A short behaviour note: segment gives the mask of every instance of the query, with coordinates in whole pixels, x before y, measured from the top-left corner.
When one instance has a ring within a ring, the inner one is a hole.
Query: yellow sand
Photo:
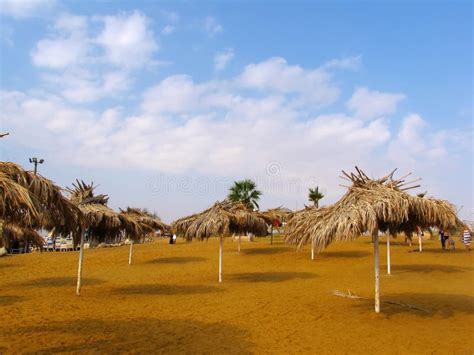
[[[459,249],[455,252],[441,252],[438,241],[427,241],[424,252],[420,254],[398,240],[392,248],[392,276],[386,276],[385,245],[381,244],[381,265],[382,313],[378,315],[373,312],[373,261],[372,246],[366,237],[355,242],[332,245],[312,263],[308,249],[297,253],[277,239],[272,247],[267,239],[243,243],[241,255],[236,253],[237,245],[228,239],[224,244],[224,281],[220,286],[217,282],[218,239],[207,242],[180,243],[172,246],[163,241],[135,246],[134,265],[128,266],[128,247],[85,250],[83,291],[80,297],[75,296],[78,252],[17,255],[0,259],[0,353],[40,352],[227,353],[406,353],[473,354],[474,311],[473,252],[467,253]],[[348,291],[369,299],[352,299],[334,296],[333,290]],[[423,310],[387,303],[386,300],[411,305]]]

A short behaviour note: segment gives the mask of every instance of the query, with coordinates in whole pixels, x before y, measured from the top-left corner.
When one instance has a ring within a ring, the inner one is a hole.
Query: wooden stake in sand
[[[222,281],[222,266],[223,248],[223,237],[221,236],[218,238],[220,239],[219,244],[219,276],[218,274],[219,283],[223,282]]]
[[[315,252],[314,248],[315,249],[314,239],[313,241],[312,239],[311,246],[311,260],[314,260]]]
[[[80,233],[80,252],[79,256],[78,273],[77,283],[76,294],[78,297],[80,294],[81,285],[82,273],[83,258],[84,252],[84,232],[81,228]]]
[[[387,234],[387,274],[390,275],[391,273],[391,261],[390,238],[390,234]]]
[[[379,241],[378,230],[377,228],[372,232],[374,243],[374,260],[375,282],[375,311],[376,313],[380,313],[380,285],[379,264]]]
[[[419,248],[419,252],[422,252],[422,240],[423,234],[422,230],[418,227],[418,234]]]
[[[129,257],[129,262],[128,262],[130,266],[132,264],[132,260],[133,246],[133,240],[130,240],[130,244]]]

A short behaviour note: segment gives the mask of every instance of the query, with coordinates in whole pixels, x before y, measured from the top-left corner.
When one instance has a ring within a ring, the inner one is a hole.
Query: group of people
[[[446,250],[446,243],[448,247],[454,250],[455,250],[455,242],[454,238],[449,235],[448,231],[446,231],[442,229],[440,229],[439,233],[441,244],[443,250]],[[461,242],[464,246],[467,251],[470,251],[470,247],[472,239],[471,232],[470,228],[466,225],[465,224],[460,240]]]

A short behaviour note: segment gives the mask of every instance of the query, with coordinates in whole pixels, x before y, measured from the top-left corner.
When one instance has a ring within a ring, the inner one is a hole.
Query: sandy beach
[[[224,242],[224,261],[223,282],[220,286],[217,281],[218,238],[212,238],[207,242],[168,244],[165,240],[134,246],[134,265],[128,266],[128,247],[86,250],[84,262],[84,282],[81,297],[76,297],[75,292],[78,252],[36,253],[0,258],[0,307],[2,314],[0,325],[0,352],[5,353],[49,352],[212,353],[446,353],[471,354],[474,349],[473,342],[474,317],[473,254],[459,249],[454,252],[441,252],[438,241],[427,241],[422,254],[398,240],[392,243],[392,275],[387,277],[385,269],[385,246],[381,244],[381,267],[382,313],[373,313],[373,266],[372,245],[367,237],[354,242],[333,244],[312,262],[309,257],[309,248],[297,253],[277,238],[272,246],[267,238],[258,238],[256,242],[244,242],[239,256],[236,244],[229,239]],[[363,299],[351,299],[333,295],[334,290],[358,295]]]

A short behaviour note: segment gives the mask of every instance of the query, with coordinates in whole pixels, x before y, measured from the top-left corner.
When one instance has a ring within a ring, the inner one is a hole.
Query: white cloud
[[[385,115],[395,113],[398,103],[405,98],[405,95],[398,93],[387,93],[376,91],[370,91],[365,87],[361,87],[356,89],[352,96],[346,104],[348,109],[353,112],[358,117],[366,119],[370,119],[376,117],[380,117]]]
[[[39,151],[50,150],[50,155],[60,164],[75,164],[85,168],[126,169],[144,173],[182,174],[187,177],[198,174],[209,179],[212,186],[218,179],[248,177],[261,178],[266,200],[281,204],[306,199],[307,186],[317,184],[326,190],[327,202],[340,196],[339,181],[335,178],[341,169],[350,169],[356,164],[375,176],[387,172],[395,162],[403,173],[414,165],[423,176],[432,176],[428,161],[442,164],[452,160],[450,139],[445,131],[433,131],[419,115],[414,114],[406,116],[398,130],[387,118],[377,118],[381,112],[386,115],[394,109],[377,108],[378,115],[358,115],[358,111],[367,112],[373,109],[371,100],[360,100],[356,109],[343,110],[326,107],[323,115],[313,104],[328,105],[338,98],[339,88],[327,66],[311,69],[289,64],[282,58],[275,58],[246,66],[241,73],[230,79],[196,82],[188,75],[174,75],[165,78],[146,90],[136,111],[123,109],[113,104],[99,110],[85,109],[58,96],[35,93],[7,92],[0,93],[2,105],[0,120],[15,142]],[[57,85],[70,81],[71,85],[62,87],[61,93],[75,102],[91,100],[90,96],[100,96],[107,92],[121,92],[128,84],[121,71],[107,71],[97,77],[88,73],[79,73],[76,77],[87,78],[86,82],[74,82],[75,73],[66,70]],[[276,187],[270,183],[267,168],[270,162],[276,162],[281,169],[277,176]],[[212,201],[200,200],[201,205],[195,205],[196,211]],[[184,213],[180,206],[169,217]],[[55,84],[53,75],[50,84]]]
[[[234,55],[234,51],[231,47],[227,49],[218,53],[214,56],[214,67],[215,71],[220,71],[224,70],[229,62],[233,59]]]
[[[244,71],[240,76],[238,80],[242,86],[259,90],[267,90],[286,94],[295,93],[301,94],[303,100],[302,103],[309,104],[325,105],[332,103],[338,98],[340,91],[331,81],[331,74],[322,68],[317,68],[312,70],[308,70],[296,65],[289,65],[284,58],[271,58],[263,62],[247,65]]]
[[[412,165],[421,160],[425,163],[433,162],[445,156],[447,152],[445,145],[448,137],[446,132],[442,131],[436,132],[432,132],[426,121],[418,114],[410,114],[403,118],[401,127],[396,138],[391,144],[389,148],[389,155],[392,160]]]
[[[52,9],[56,4],[56,0],[2,0],[0,3],[0,15],[9,16],[20,19],[22,18],[35,17],[39,15],[43,14]]]
[[[175,31],[175,27],[171,25],[166,25],[162,30],[161,32],[163,35],[167,35],[171,34]]]
[[[152,58],[158,48],[156,41],[152,32],[149,28],[150,22],[144,15],[136,11],[132,13],[121,13],[115,16],[108,16],[91,18],[63,13],[55,22],[48,36],[38,41],[31,53],[32,64],[48,70],[41,75],[49,89],[62,95],[71,102],[91,102],[127,91],[133,82],[132,77],[134,71],[159,63]]]
[[[211,16],[209,16],[205,18],[204,23],[204,28],[207,33],[211,36],[223,31],[223,27],[219,24],[215,18]]]
[[[361,67],[362,56],[358,55],[360,56],[356,56],[340,58],[331,60],[322,66],[327,69],[346,69],[357,70]]]
[[[118,66],[129,67],[140,67],[150,62],[154,53],[159,49],[153,33],[148,27],[149,18],[136,11],[130,15],[124,14],[120,14],[116,16],[105,16],[101,18],[104,24],[104,28],[95,40],[104,50],[107,61]]]
[[[87,18],[80,16],[65,14],[57,19],[53,27],[55,32],[51,37],[43,39],[37,42],[35,47],[31,53],[31,57],[34,64],[41,67],[45,67],[55,69],[59,69],[77,65],[85,62],[90,50],[90,44],[87,35]]]

